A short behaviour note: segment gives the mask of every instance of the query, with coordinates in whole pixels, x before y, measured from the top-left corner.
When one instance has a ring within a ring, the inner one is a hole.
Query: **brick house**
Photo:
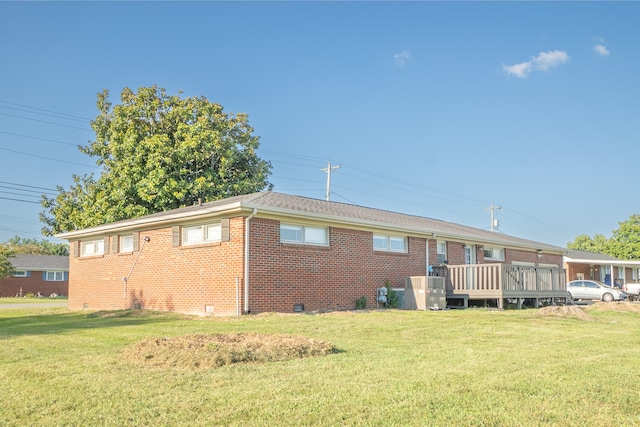
[[[369,307],[375,307],[377,289],[389,280],[394,287],[403,287],[407,276],[427,276],[430,265],[461,264],[471,268],[507,265],[522,268],[554,268],[562,272],[562,248],[448,222],[387,211],[272,192],[260,192],[187,207],[58,235],[71,243],[69,309],[115,309],[140,308],[196,314],[233,315],[251,313],[354,309],[356,299],[366,296]],[[462,285],[467,292],[473,284],[467,279]]]
[[[567,281],[576,280],[597,280],[611,286],[621,287],[628,282],[636,282],[640,281],[640,260],[623,260],[604,254],[574,250],[568,250],[563,260],[567,275]]]
[[[0,280],[0,297],[8,297],[23,296],[29,294],[48,296],[54,293],[60,295],[68,295],[69,283],[69,256],[42,255],[31,255],[19,254],[14,257],[9,258],[14,270],[12,277],[5,278]]]

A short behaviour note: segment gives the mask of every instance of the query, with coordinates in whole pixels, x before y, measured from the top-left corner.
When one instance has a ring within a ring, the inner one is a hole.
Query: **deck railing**
[[[499,291],[534,292],[557,291],[562,292],[566,290],[565,270],[561,268],[524,266],[495,263],[489,264],[451,265],[444,267],[435,267],[432,272],[436,275],[445,277],[447,292],[462,293],[466,291],[481,291],[492,292]]]

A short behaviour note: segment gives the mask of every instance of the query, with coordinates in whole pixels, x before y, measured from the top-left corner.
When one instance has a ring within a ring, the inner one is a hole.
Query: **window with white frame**
[[[119,252],[133,252],[134,246],[134,239],[133,234],[129,235],[124,235],[120,236],[119,248]]]
[[[15,277],[28,277],[28,272],[25,270],[14,270],[13,275]]]
[[[64,272],[60,271],[46,271],[45,276],[45,280],[48,281],[63,281],[64,279]]]
[[[504,261],[504,248],[500,248],[490,247],[485,246],[484,249],[484,258],[487,259],[495,260]]]
[[[220,222],[211,223],[191,226],[183,226],[182,241],[184,245],[192,245],[202,243],[220,242],[222,239],[222,227]]]
[[[81,256],[85,256],[102,255],[104,254],[104,239],[100,238],[100,239],[89,241],[83,241],[81,244]]]
[[[402,237],[387,235],[377,235],[377,234],[373,236],[373,246],[374,250],[379,251],[407,253],[407,237]]]
[[[318,227],[288,224],[280,224],[280,241],[283,243],[293,243],[328,246],[328,228],[324,227]]]
[[[446,241],[437,241],[437,260],[438,264],[442,264],[446,263],[447,259],[447,245]]]
[[[638,269],[636,268],[632,268],[632,279],[634,282],[638,280]]]

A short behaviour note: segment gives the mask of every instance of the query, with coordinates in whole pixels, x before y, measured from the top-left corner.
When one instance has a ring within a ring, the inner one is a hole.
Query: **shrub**
[[[357,310],[361,310],[366,308],[367,304],[367,299],[364,295],[357,299],[356,298],[355,306]]]
[[[391,287],[391,282],[387,279],[385,282],[385,286],[387,289],[387,300],[386,307],[389,308],[398,308],[400,303],[399,297],[398,293],[394,291]]]

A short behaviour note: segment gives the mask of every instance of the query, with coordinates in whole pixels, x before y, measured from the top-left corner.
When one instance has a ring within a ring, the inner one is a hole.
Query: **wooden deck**
[[[496,263],[489,264],[452,265],[434,268],[434,274],[445,277],[445,284],[448,296],[454,297],[468,296],[468,300],[497,300],[497,307],[504,308],[504,299],[538,299],[559,298],[563,299],[567,297],[565,269],[559,268],[533,267]]]

